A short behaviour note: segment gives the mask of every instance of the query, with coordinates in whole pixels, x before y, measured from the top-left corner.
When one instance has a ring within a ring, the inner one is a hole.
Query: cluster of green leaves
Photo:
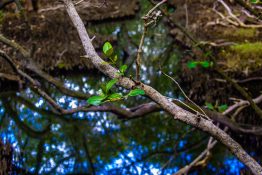
[[[218,104],[214,105],[211,103],[206,102],[205,104],[208,109],[213,111],[217,111],[221,113],[228,109],[228,105],[227,104],[223,104],[219,105]]]
[[[111,43],[109,42],[105,42],[103,46],[103,52],[105,56],[109,58],[110,62],[108,63],[109,62],[105,62],[105,64],[114,64],[115,66],[117,59],[118,61],[118,57],[117,54],[114,54],[114,49]],[[125,65],[121,65],[119,69],[119,75],[122,75],[122,77],[127,69],[127,65],[123,64]]]
[[[120,94],[122,93],[116,93],[110,90],[116,84],[118,80],[116,79],[112,79],[106,84],[101,86],[101,91],[100,91],[98,96],[92,96],[87,100],[88,104],[93,105],[99,105],[105,102],[110,102],[117,101],[122,99],[126,99],[126,98],[134,96],[143,95],[145,94],[144,90],[140,89],[134,89],[130,91],[125,95]]]
[[[114,85],[119,81],[116,78],[111,80],[108,83],[104,84],[101,85],[101,90],[99,91],[99,95],[95,96],[92,96],[87,100],[88,104],[93,105],[99,105],[105,102],[109,102],[116,101],[132,96],[143,95],[145,94],[144,90],[140,89],[134,89],[125,95],[123,95],[120,93],[116,93],[111,90]],[[110,60],[111,61],[110,64],[116,64],[116,62],[118,58],[116,54],[114,54],[114,50],[111,44],[112,43],[106,42],[103,46],[103,52]],[[122,77],[127,69],[127,65],[121,65],[118,72],[119,76],[120,74]]]
[[[204,68],[208,68],[213,66],[213,62],[209,61],[190,61],[187,63],[187,67],[190,69],[191,69],[195,68],[199,65]]]

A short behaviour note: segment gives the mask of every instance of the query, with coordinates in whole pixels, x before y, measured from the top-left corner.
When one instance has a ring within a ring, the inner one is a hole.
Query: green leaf
[[[112,87],[118,80],[117,79],[113,79],[109,81],[106,85],[106,92],[107,94]]]
[[[103,52],[105,55],[109,57],[113,54],[114,50],[110,42],[105,42],[103,46]]]
[[[210,67],[210,62],[208,61],[203,61],[199,63],[202,67],[206,68]]]
[[[128,94],[128,96],[132,96],[143,95],[145,94],[144,90],[140,89],[133,89],[135,90],[131,90]]]
[[[195,61],[191,61],[187,63],[187,67],[190,69],[192,69],[196,67],[197,66],[197,62]]]
[[[102,92],[105,94],[107,94],[106,87],[106,85],[104,84],[102,84],[101,87]]]
[[[108,98],[110,101],[114,101],[119,100],[123,97],[122,94],[118,93],[113,93],[115,94],[110,94],[112,95],[108,96]]]
[[[220,105],[218,108],[218,111],[221,112],[223,112],[228,109],[228,105],[226,104],[222,104],[224,105]]]
[[[92,96],[87,100],[88,104],[93,105],[100,105],[102,102],[107,96]]]
[[[208,109],[210,110],[214,110],[214,106],[210,103],[206,102],[205,104]]]
[[[127,65],[122,65],[119,70],[121,73],[125,73],[125,72],[127,69]]]

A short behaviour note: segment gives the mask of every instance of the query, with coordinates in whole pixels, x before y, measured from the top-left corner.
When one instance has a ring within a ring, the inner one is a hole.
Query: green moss
[[[248,43],[240,44],[229,47],[226,51],[222,52],[222,56],[225,58],[227,67],[230,69],[235,70],[253,70],[258,69],[262,67],[262,42],[256,42],[254,43]]]
[[[253,43],[248,43],[235,45],[230,47],[230,50],[236,53],[245,57],[261,57],[262,55],[262,42],[257,42]]]
[[[257,35],[257,29],[253,28],[239,28],[237,29],[229,30],[225,30],[224,33],[225,36],[229,37],[234,39],[234,38],[238,40],[247,39],[252,39],[256,37]]]
[[[251,38],[256,36],[256,29],[252,28],[246,29],[241,28],[237,30],[233,33],[232,34],[233,36],[240,37],[244,37]]]

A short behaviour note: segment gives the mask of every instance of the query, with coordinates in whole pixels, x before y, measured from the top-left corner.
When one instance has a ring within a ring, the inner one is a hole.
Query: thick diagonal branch
[[[135,82],[128,78],[119,76],[116,69],[110,65],[103,64],[104,61],[99,57],[94,48],[91,42],[90,38],[82,21],[76,10],[72,1],[70,0],[62,0],[65,4],[67,12],[77,30],[83,46],[86,53],[86,57],[92,62],[94,66],[106,75],[112,78],[119,78],[119,83],[122,87],[130,89],[137,86],[145,91],[146,95],[150,97],[154,101],[160,105],[163,109],[169,113],[176,119],[200,129],[208,133],[213,136],[221,142],[249,168],[254,174],[258,175],[262,174],[262,167],[250,156],[246,153],[240,145],[236,142],[225,132],[219,128],[215,126],[212,122],[205,119],[199,117],[181,108],[168,99],[153,88],[147,85],[143,84],[136,85]]]

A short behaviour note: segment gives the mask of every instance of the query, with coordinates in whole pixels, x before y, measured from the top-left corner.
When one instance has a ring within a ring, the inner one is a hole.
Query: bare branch
[[[136,63],[136,81],[140,81],[140,72],[142,56],[144,42],[146,33],[147,33],[148,28],[152,23],[156,22],[157,18],[162,15],[154,12],[157,8],[166,2],[168,0],[162,0],[151,9],[150,9],[146,15],[141,18],[144,20],[143,26],[143,30],[142,35],[140,41],[139,47],[137,52]]]

